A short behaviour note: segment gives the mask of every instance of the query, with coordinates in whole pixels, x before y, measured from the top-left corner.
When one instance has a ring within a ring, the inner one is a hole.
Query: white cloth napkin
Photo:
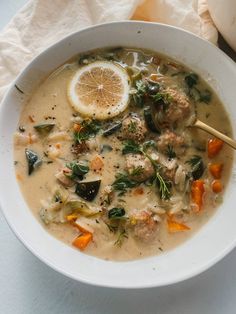
[[[91,25],[107,22],[130,19],[154,21],[181,27],[217,44],[217,31],[213,23],[207,10],[206,0],[52,0],[30,0],[16,15],[6,27],[0,35],[0,102],[4,93],[9,85],[16,76],[30,61],[34,57],[47,47],[71,33]]]

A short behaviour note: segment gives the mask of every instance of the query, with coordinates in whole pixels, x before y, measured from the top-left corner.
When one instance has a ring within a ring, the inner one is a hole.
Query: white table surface
[[[236,249],[222,261],[203,274],[179,284],[167,287],[144,290],[117,290],[93,287],[73,281],[54,271],[40,261],[29,252],[25,248],[16,238],[11,231],[0,212],[0,314],[70,314],[74,313],[85,314],[114,314],[118,313],[129,314],[133,313],[138,314],[214,314],[236,314]],[[20,7],[25,4],[27,0],[0,0],[0,31]]]

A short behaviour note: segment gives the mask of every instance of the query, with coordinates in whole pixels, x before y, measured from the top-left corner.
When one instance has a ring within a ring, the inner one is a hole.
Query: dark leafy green
[[[78,131],[74,132],[74,140],[76,144],[80,144],[84,142],[90,138],[90,137],[94,137],[99,131],[101,128],[101,124],[99,121],[95,120],[86,119],[81,122],[81,129]]]
[[[187,161],[187,162],[191,167],[191,174],[194,180],[196,180],[202,177],[203,173],[204,173],[205,167],[201,156],[195,155],[192,158]]]
[[[116,179],[113,183],[112,186],[115,191],[119,191],[120,192],[119,195],[122,195],[127,192],[127,189],[135,187],[139,185],[140,183],[134,180],[130,179],[129,175],[125,173],[118,173],[116,177]]]
[[[101,180],[97,180],[95,181],[85,182],[81,182],[77,183],[75,193],[82,198],[87,201],[93,201],[97,194],[99,190],[101,182]]]
[[[31,175],[34,170],[39,167],[42,163],[41,159],[39,157],[35,152],[31,150],[26,148],[25,151],[25,153],[28,165],[28,175]]]
[[[106,144],[102,144],[100,148],[100,153],[103,154],[103,153],[112,151],[113,149],[110,145]]]
[[[125,214],[125,209],[122,207],[115,207],[111,209],[108,212],[108,217],[109,219],[113,219],[113,220],[122,218]]]
[[[191,88],[196,85],[197,85],[199,78],[197,74],[193,73],[190,73],[186,75],[184,79],[185,81],[185,82],[189,88]]]
[[[75,181],[79,181],[83,180],[84,176],[88,173],[89,169],[90,168],[86,165],[82,163],[80,163],[76,161],[66,164],[66,167],[70,169],[72,171],[71,174],[67,175],[65,176],[67,176],[71,179]]]
[[[136,153],[140,153],[141,151],[140,145],[135,142],[132,140],[127,140],[123,143],[124,145],[122,150],[122,154],[127,154],[131,153],[135,154]]]

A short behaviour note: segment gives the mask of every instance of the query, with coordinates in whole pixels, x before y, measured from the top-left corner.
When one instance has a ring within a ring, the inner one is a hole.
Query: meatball
[[[144,120],[140,119],[136,114],[132,114],[123,120],[121,131],[122,137],[124,139],[128,139],[133,140],[138,142],[142,142],[144,139],[147,132],[147,128],[146,128]]]
[[[167,130],[162,134],[160,135],[157,144],[157,148],[158,146],[159,151],[166,153],[166,152],[168,149],[168,147],[172,147],[176,154],[180,154],[183,153],[184,149],[184,145],[185,143],[184,138],[169,130]]]
[[[167,108],[165,112],[165,116],[166,120],[167,121],[171,124],[172,124],[178,121],[182,120],[188,116],[189,116],[191,107],[190,103],[187,97],[184,93],[171,88],[166,88],[163,92],[167,93],[170,99],[170,103]]]
[[[135,181],[142,182],[148,179],[152,176],[154,175],[154,169],[149,159],[142,155],[138,154],[128,154],[126,157],[126,169],[128,172],[131,178],[135,180]]]
[[[150,239],[154,237],[154,235],[158,228],[158,220],[155,219],[155,216],[152,215],[152,213],[146,210],[140,210],[134,209],[130,211],[129,216],[130,225],[133,230],[135,236],[144,241],[148,241]]]

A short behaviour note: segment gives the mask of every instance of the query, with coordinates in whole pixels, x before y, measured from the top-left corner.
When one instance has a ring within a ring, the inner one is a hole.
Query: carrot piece
[[[150,77],[150,79],[154,81],[158,81],[158,80],[160,77],[160,75],[156,74],[151,74]]]
[[[92,234],[90,233],[86,233],[84,234],[79,236],[74,239],[72,243],[75,247],[81,250],[84,250],[90,242],[92,239]]]
[[[58,150],[59,149],[61,148],[61,144],[60,143],[56,143],[55,146]]]
[[[220,179],[221,177],[223,166],[223,164],[221,163],[213,163],[209,165],[209,170],[212,175],[215,179]]]
[[[73,126],[74,131],[79,132],[82,128],[82,127],[79,123],[75,123]]]
[[[223,188],[222,184],[220,180],[214,180],[212,183],[212,189],[214,193],[220,193],[223,189]]]
[[[21,175],[20,174],[16,174],[16,177],[18,181],[22,181],[23,179]]]
[[[223,141],[219,139],[215,138],[208,140],[208,157],[211,158],[215,157],[220,151],[222,149],[223,145]]]
[[[177,222],[173,220],[168,219],[167,221],[168,227],[168,231],[171,233],[182,231],[190,230],[190,229],[187,225],[180,223]]]
[[[203,202],[203,195],[205,190],[204,187],[204,181],[202,180],[196,180],[192,182],[191,191],[191,195],[193,203],[195,203],[198,207],[197,212],[201,210]]]
[[[98,155],[94,157],[91,161],[90,166],[91,170],[97,171],[101,170],[104,165],[102,158]]]

